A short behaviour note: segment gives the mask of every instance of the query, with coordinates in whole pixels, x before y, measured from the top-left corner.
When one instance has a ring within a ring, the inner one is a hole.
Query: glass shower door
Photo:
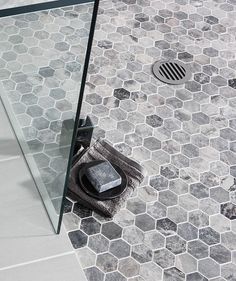
[[[32,0],[32,5],[10,9],[8,6],[3,6],[6,10],[0,11],[0,95],[28,165],[56,232],[59,233],[63,209],[63,204],[73,148],[73,143],[76,133],[86,76],[98,4],[98,1],[75,0],[47,2],[37,4]],[[23,0],[24,5],[30,1]]]

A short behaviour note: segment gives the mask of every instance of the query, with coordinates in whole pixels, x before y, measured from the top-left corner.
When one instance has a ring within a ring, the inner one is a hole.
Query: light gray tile
[[[59,235],[55,234],[48,217],[43,204],[26,165],[23,158],[21,158],[0,162],[0,175],[4,175],[1,179],[1,185],[2,187],[0,191],[1,210],[0,217],[1,224],[0,243],[1,252],[0,261],[0,268],[31,261],[32,260],[48,257],[64,253],[73,250],[64,231]]]
[[[76,254],[70,254],[64,256],[47,259],[21,266],[9,269],[4,270],[0,270],[0,280],[10,281],[14,280],[21,281],[28,281],[32,280],[39,281],[63,281],[67,280],[74,281],[86,281],[85,277],[80,265],[75,255]]]

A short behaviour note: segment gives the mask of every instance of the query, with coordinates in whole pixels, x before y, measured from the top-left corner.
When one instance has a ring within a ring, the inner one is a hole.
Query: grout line
[[[17,264],[1,268],[0,267],[0,271],[7,270],[23,266],[28,265],[39,262],[44,261],[45,261],[56,258],[65,256],[73,254],[73,255],[75,254],[74,251],[70,251],[70,252],[63,253],[61,254],[55,255],[48,257],[38,259],[27,262]]]
[[[0,159],[0,164],[2,162],[14,160],[22,158],[21,157],[21,155],[17,155],[19,156],[13,156],[8,158],[2,159]]]

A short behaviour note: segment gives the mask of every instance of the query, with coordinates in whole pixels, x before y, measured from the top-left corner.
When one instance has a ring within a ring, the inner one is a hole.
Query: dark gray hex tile
[[[228,82],[229,87],[232,87],[230,88],[236,89],[236,79],[229,79]]]
[[[170,236],[166,238],[166,248],[174,254],[177,255],[186,251],[186,241],[179,236],[177,235],[173,235],[175,236]]]
[[[168,188],[168,182],[169,182],[165,177],[161,176],[154,176],[150,178],[150,185],[154,188],[159,191],[164,190]]]
[[[166,217],[167,209],[168,208],[159,202],[157,201],[155,202],[149,203],[147,206],[147,213],[153,217],[154,219],[158,219]]]
[[[184,281],[185,279],[185,274],[181,271],[175,267],[170,268],[166,269],[164,271],[164,279],[162,280],[167,281],[173,281],[171,280],[180,281]]]
[[[195,183],[190,185],[190,193],[194,196],[199,199],[206,198],[209,196],[209,191],[208,187],[207,187],[201,183]]]
[[[129,99],[130,97],[130,92],[123,88],[117,88],[119,89],[115,89],[114,92],[114,97],[115,97],[119,100]]]
[[[162,126],[163,122],[163,119],[157,115],[150,115],[146,117],[146,123],[152,127],[155,128]]]
[[[102,229],[101,233],[110,240],[116,239],[121,237],[122,233],[122,228],[120,226],[113,222],[108,222],[102,225]]]
[[[84,271],[87,279],[89,280],[87,281],[103,281],[104,279],[104,273],[101,272],[103,271],[101,271],[96,267],[89,267],[91,268],[86,268]]]
[[[99,269],[106,273],[109,272],[113,271],[117,269],[118,261],[118,259],[114,257],[114,256],[109,253],[98,254],[96,261],[96,264]]]
[[[91,235],[95,234],[100,232],[101,226],[101,224],[96,220],[92,217],[88,217],[90,218],[86,218],[82,219],[80,229],[84,231],[86,234]]]
[[[139,263],[134,260],[133,258],[129,257],[121,260],[119,260],[119,264],[118,269],[124,276],[128,278],[131,277],[135,276],[139,274],[140,267]]]
[[[208,245],[214,245],[219,243],[220,241],[220,234],[210,227],[206,227],[199,230],[199,239],[206,243]]]
[[[172,221],[168,218],[163,218],[165,219],[161,219],[157,220],[156,225],[156,229],[165,236],[169,236],[175,234],[176,234],[177,228],[177,224]]]
[[[142,244],[138,245],[132,246],[131,256],[137,261],[140,263],[145,263],[151,261],[153,256],[152,249],[151,249],[144,244]]]
[[[47,78],[45,77],[50,77],[54,75],[55,71],[55,70],[50,67],[43,67],[39,69],[39,74],[44,77]]]
[[[86,246],[88,238],[86,234],[79,230],[74,231],[70,232],[68,234],[70,240],[72,244],[75,249],[81,248],[85,246]]]
[[[230,251],[220,244],[219,245],[215,245],[211,247],[210,248],[210,257],[220,264],[223,264],[231,261],[231,253]]]
[[[144,231],[149,231],[155,229],[155,221],[152,217],[147,214],[140,214],[142,215],[137,215],[135,219],[135,225],[139,228]]]
[[[174,179],[179,177],[179,168],[178,170],[175,166],[171,165],[164,165],[166,166],[161,166],[161,175],[167,178],[168,179]]]
[[[188,14],[182,11],[176,11],[178,12],[174,12],[174,17],[180,20],[184,20],[188,18]]]
[[[127,201],[127,205],[126,206],[128,210],[135,214],[140,214],[145,212],[146,210],[146,206],[145,202],[138,198],[132,198]]]
[[[182,52],[178,54],[178,59],[185,62],[189,62],[193,61],[193,55],[187,52]]]
[[[92,215],[92,211],[82,206],[78,203],[76,203],[74,204],[73,213],[75,214],[81,218],[86,218],[91,216]]]
[[[176,205],[178,201],[178,198],[176,194],[169,190],[163,190],[165,191],[160,191],[159,194],[159,202],[163,204],[168,207],[171,206]]]
[[[115,272],[107,273],[105,277],[105,281],[125,281],[127,280],[123,275],[116,271]]]
[[[219,20],[219,19],[215,17],[210,15],[211,16],[206,16],[204,17],[204,21],[210,24],[211,25],[213,25],[218,24]]]
[[[221,204],[221,214],[225,216],[226,217],[231,220],[235,220],[236,218],[236,205],[230,202],[223,204]]]
[[[220,276],[220,265],[214,261],[214,260],[210,258],[205,258],[207,259],[200,260],[198,263],[198,268],[199,272],[208,278],[212,278]]]
[[[208,279],[206,278],[198,272],[194,272],[194,273],[187,274],[186,277],[186,281],[208,281]]]
[[[204,243],[199,240],[196,240],[188,242],[188,253],[189,253],[194,257],[197,259],[202,259],[208,257],[208,246]]]
[[[98,46],[99,47],[103,49],[108,49],[112,48],[113,43],[111,41],[107,40],[99,40],[97,44]]]
[[[135,19],[140,22],[144,22],[149,21],[149,16],[143,13],[138,13],[140,14],[135,14]]]
[[[102,235],[101,234],[97,234],[89,237],[88,247],[92,249],[95,253],[99,253],[106,252],[108,250],[109,246],[109,240]]]
[[[121,239],[117,239],[119,240],[111,241],[111,242],[109,250],[111,253],[119,259],[126,257],[130,255],[130,245],[123,240]]]
[[[184,239],[188,241],[196,239],[198,236],[198,229],[194,226],[191,224],[187,222],[179,224],[178,223],[178,228],[177,232],[179,236],[180,236]]]
[[[173,266],[175,261],[175,257],[168,249],[164,248],[159,250],[154,251],[153,261],[157,264],[163,268],[167,268]]]
[[[157,139],[154,137],[147,137],[149,138],[145,138],[144,141],[144,147],[145,147],[150,150],[153,151],[157,150],[161,148],[161,142]]]

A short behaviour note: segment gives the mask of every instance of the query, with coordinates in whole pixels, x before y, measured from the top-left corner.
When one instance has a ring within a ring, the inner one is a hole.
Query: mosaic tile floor
[[[205,1],[201,0],[118,0],[101,2],[83,110],[90,115],[97,126],[94,138],[104,137],[114,145],[118,150],[142,163],[148,170],[149,176],[121,211],[111,220],[106,220],[96,214],[82,208],[77,204],[72,205],[68,200],[65,222],[69,235],[84,268],[88,280],[105,281],[208,281],[236,281],[236,273],[236,138],[236,0]],[[161,58],[178,59],[191,65],[193,73],[192,79],[184,85],[176,86],[165,85],[154,78],[151,71],[153,62]]]
[[[120,212],[111,220],[107,220],[67,199],[64,221],[73,245],[89,281],[210,281],[236,280],[236,117],[236,0],[123,0],[101,1],[87,85],[83,112],[91,116],[96,127],[93,139],[104,137],[126,155],[136,160],[146,167],[149,175]],[[45,145],[58,141],[57,123],[71,115],[76,99],[74,88],[80,76],[80,53],[83,49],[84,35],[87,31],[87,23],[81,28],[82,23],[89,19],[88,9],[69,8],[44,13],[36,13],[13,19],[8,18],[1,22],[1,44],[0,77],[14,106],[18,118],[29,142],[36,142],[42,171],[51,169],[46,178],[52,178],[62,169],[54,159],[61,155],[46,155]],[[184,85],[178,86],[165,85],[154,78],[151,71],[152,63],[161,58],[177,59],[190,64],[193,74],[192,79]],[[45,118],[45,128],[37,127],[37,118]],[[40,135],[45,141],[42,146],[38,141]],[[36,74],[28,76],[34,68]],[[54,57],[48,65],[48,58]],[[10,74],[20,71],[20,75]],[[34,57],[33,63],[27,62]],[[45,114],[50,109],[51,114]]]

